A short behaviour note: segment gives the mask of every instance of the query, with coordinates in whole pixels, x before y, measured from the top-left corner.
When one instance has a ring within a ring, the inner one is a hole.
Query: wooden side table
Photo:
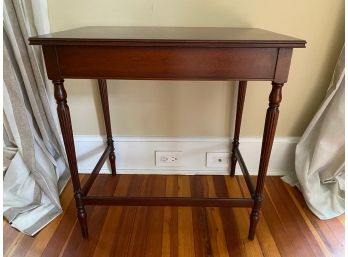
[[[253,239],[259,216],[263,195],[264,182],[267,171],[279,113],[279,107],[282,97],[282,87],[287,80],[293,48],[304,48],[306,41],[259,29],[247,28],[185,28],[163,27],[86,27],[29,38],[30,45],[42,45],[49,80],[53,81],[58,114],[71,174],[78,217],[84,238],[88,238],[87,215],[84,205],[96,205],[187,206],[246,207],[253,208],[250,217],[249,239]],[[252,198],[204,198],[182,197],[132,197],[92,196],[87,194],[107,158],[111,161],[112,175],[116,175],[115,152],[111,129],[106,79],[136,79],[187,80],[239,80],[239,86],[236,119],[232,150],[230,175],[234,177],[236,162],[240,165]],[[70,114],[64,84],[64,78],[83,79],[98,79],[107,136],[107,146],[86,183],[81,187],[79,179]],[[258,175],[256,187],[252,182],[242,156],[239,150],[239,137],[244,101],[248,80],[272,81],[272,87],[269,97],[269,105],[266,114]]]

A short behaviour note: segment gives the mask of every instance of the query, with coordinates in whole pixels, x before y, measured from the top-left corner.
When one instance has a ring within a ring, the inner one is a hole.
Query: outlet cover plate
[[[206,166],[210,168],[228,168],[230,163],[231,153],[211,152],[207,152],[206,159]]]
[[[155,151],[155,165],[158,167],[177,167],[182,166],[182,152],[180,151]]]

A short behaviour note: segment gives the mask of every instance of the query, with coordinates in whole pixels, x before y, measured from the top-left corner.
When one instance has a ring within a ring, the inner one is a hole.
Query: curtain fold
[[[344,48],[343,48],[337,63],[335,69],[326,97],[301,138],[296,148],[295,161],[296,176],[292,177],[288,176],[283,178],[288,183],[299,187],[311,211],[320,219],[329,219],[341,215],[345,209],[345,151],[344,147],[345,143],[344,126],[345,65]]]
[[[64,149],[61,143],[59,133],[50,104],[52,90],[47,89],[52,86],[47,83],[41,51],[40,47],[28,46],[28,37],[36,35],[38,30],[42,33],[47,33],[49,28],[47,12],[47,4],[42,0],[28,1],[22,0],[18,1],[4,0],[4,6],[3,75],[4,83],[3,92],[4,132],[3,136],[4,148],[4,215],[13,227],[29,235],[33,235],[37,232],[62,212],[59,199],[59,195],[64,188],[70,176],[67,167]],[[31,3],[35,3],[35,13]]]

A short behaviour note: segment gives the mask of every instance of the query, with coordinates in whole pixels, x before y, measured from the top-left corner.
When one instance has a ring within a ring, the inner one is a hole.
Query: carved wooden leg
[[[116,157],[114,151],[115,150],[112,135],[110,118],[109,105],[108,99],[107,84],[105,79],[100,79],[102,80],[98,80],[99,89],[103,111],[104,118],[106,131],[107,135],[107,144],[112,147],[112,150],[109,156],[110,166],[111,164],[112,175],[116,175]]]
[[[283,84],[272,82],[272,90],[269,97],[269,107],[268,107],[265,121],[260,161],[257,182],[256,189],[254,197],[254,204],[250,218],[249,239],[253,239],[255,234],[256,226],[259,219],[260,210],[263,197],[263,192],[264,184],[271,152],[279,114],[279,107],[282,97],[282,88]]]
[[[241,81],[239,82],[238,95],[237,106],[235,122],[234,136],[232,145],[231,166],[230,171],[230,175],[233,176],[235,175],[235,170],[237,161],[237,157],[236,156],[235,151],[239,146],[239,138],[241,125],[243,110],[245,97],[247,86],[247,81]]]
[[[57,110],[61,129],[63,137],[64,143],[69,165],[74,191],[74,195],[76,204],[78,220],[79,220],[81,227],[82,234],[84,238],[88,238],[87,215],[82,200],[82,195],[77,165],[74,143],[72,127],[69,108],[67,104],[67,95],[64,86],[64,80],[53,80],[54,88],[54,94],[57,104]]]

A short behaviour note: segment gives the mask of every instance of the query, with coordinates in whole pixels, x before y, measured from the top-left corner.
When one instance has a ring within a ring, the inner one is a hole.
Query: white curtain
[[[41,48],[28,45],[28,37],[35,35],[49,32],[48,14],[46,0],[4,0],[4,13],[3,76],[4,82],[3,92],[4,132],[3,136],[4,148],[3,214],[12,226],[29,235],[34,235],[48,223],[62,212],[59,199],[59,195],[64,188],[70,176],[68,171],[63,147],[60,141],[59,131],[53,118],[55,113],[51,111],[50,102],[52,95],[52,85],[48,84],[44,69]]]
[[[311,211],[320,219],[331,219],[344,213],[345,206],[344,187],[345,175],[344,160],[345,156],[344,123],[344,115],[345,75],[344,47],[338,61],[325,99],[297,145],[295,158],[296,178],[286,177],[283,179],[289,183],[298,186],[302,193]]]

